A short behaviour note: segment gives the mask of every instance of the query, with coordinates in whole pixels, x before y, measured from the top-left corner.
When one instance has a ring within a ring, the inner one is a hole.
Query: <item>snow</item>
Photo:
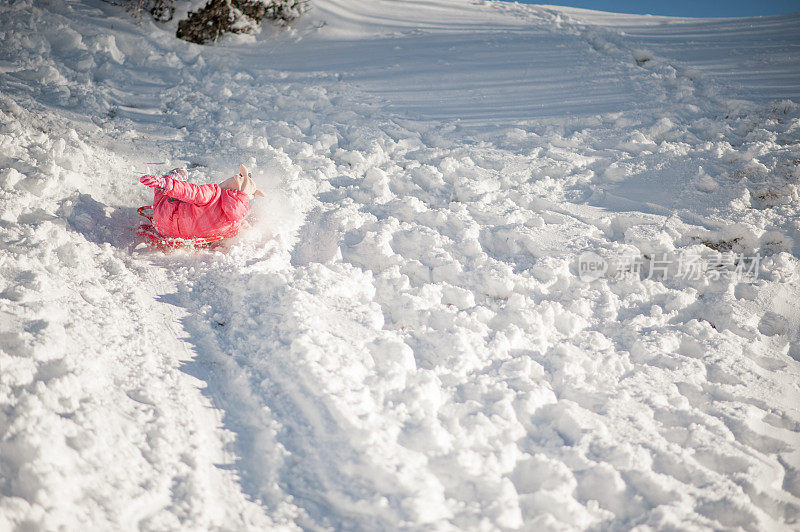
[[[448,529],[602,530],[697,529],[791,530],[800,520],[800,301],[797,206],[800,151],[800,65],[798,15],[745,19],[698,20],[626,15],[498,2],[319,0],[299,24],[202,47],[173,39],[174,28],[128,17],[118,8],[96,0],[62,3],[20,0],[0,6],[0,438],[0,529]],[[162,253],[141,246],[135,237],[136,209],[151,199],[137,177],[185,165],[195,182],[220,182],[241,164],[246,163],[267,198],[254,200],[251,229],[220,248]],[[699,259],[703,276],[679,276],[686,257]],[[585,275],[579,256],[605,260],[598,275]]]

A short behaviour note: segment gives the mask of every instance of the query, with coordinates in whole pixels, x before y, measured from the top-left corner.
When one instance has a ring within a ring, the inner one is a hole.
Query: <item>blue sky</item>
[[[570,0],[563,1],[552,0],[517,0],[523,3],[551,4],[614,12],[692,17],[732,17],[769,15],[800,12],[800,0],[724,0],[720,1],[708,0]]]

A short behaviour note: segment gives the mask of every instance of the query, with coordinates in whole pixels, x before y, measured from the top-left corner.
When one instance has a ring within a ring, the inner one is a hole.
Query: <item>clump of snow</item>
[[[718,183],[714,178],[704,171],[702,165],[698,169],[696,180],[696,185],[698,189],[704,192],[713,192],[718,187]]]

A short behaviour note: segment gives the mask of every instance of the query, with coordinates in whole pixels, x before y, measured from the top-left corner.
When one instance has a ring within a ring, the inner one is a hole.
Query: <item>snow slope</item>
[[[506,529],[551,530],[707,529],[790,530],[800,520],[800,314],[798,194],[800,58],[799,16],[709,21],[628,16],[500,2],[321,0],[299,25],[201,47],[174,40],[171,27],[128,19],[119,9],[99,1],[37,2],[18,0],[0,9],[0,529]],[[133,235],[137,207],[150,201],[137,176],[186,165],[197,182],[221,181],[241,162],[248,163],[268,199],[255,201],[252,229],[221,249],[159,253],[140,246]],[[617,264],[631,256],[647,267],[695,254],[709,270],[697,278],[642,274],[582,279],[578,257],[588,250]],[[735,275],[741,256],[758,257],[756,279]]]

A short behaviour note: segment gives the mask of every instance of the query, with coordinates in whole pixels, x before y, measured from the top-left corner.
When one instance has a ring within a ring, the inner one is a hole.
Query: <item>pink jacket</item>
[[[238,190],[223,189],[217,184],[198,185],[177,179],[173,179],[173,187],[167,192],[159,188],[154,188],[155,194],[153,204],[153,225],[161,235],[171,238],[192,238],[222,236],[228,238],[236,235],[243,223],[244,217],[248,214],[250,199],[248,195]]]

